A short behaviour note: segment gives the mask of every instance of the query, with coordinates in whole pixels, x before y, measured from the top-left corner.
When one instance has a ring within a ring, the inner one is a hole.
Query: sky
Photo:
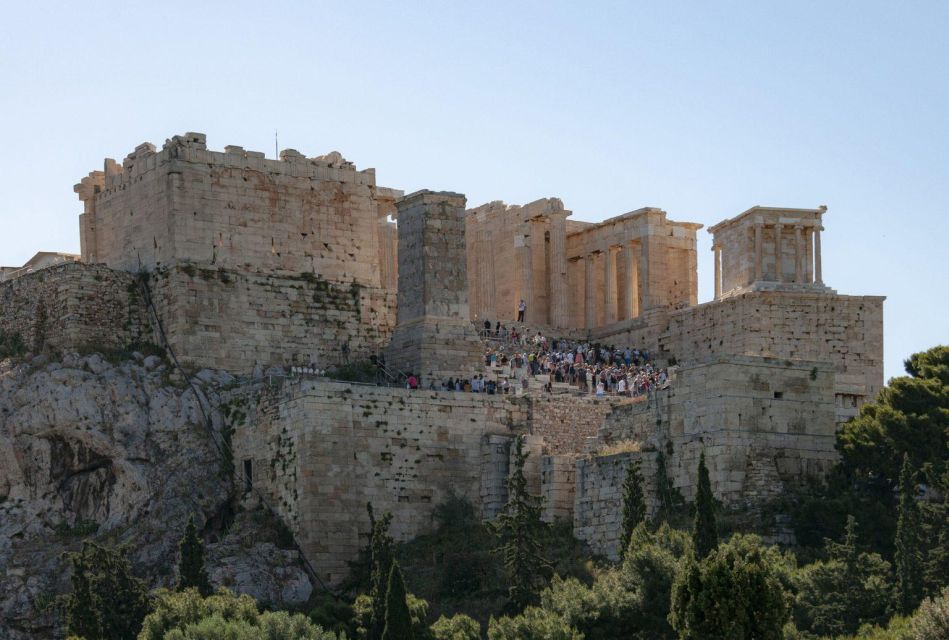
[[[233,144],[274,155],[274,131],[280,144],[313,157],[336,149],[360,168],[376,167],[378,184],[410,191],[422,188],[463,192],[472,207],[495,199],[518,205],[543,197],[560,197],[578,220],[597,221],[645,206],[661,206],[671,219],[712,225],[756,205],[812,208],[827,204],[822,238],[824,282],[844,295],[885,295],[885,376],[901,375],[904,357],[949,340],[949,45],[949,2],[479,2],[130,2],[6,2],[0,27],[0,118],[6,150],[0,160],[7,187],[0,204],[0,265],[20,265],[38,250],[79,251],[78,215],[82,208],[71,187],[108,157],[121,161],[136,145],[190,131],[205,132],[211,150]],[[713,297],[711,235],[699,234],[699,301]]]

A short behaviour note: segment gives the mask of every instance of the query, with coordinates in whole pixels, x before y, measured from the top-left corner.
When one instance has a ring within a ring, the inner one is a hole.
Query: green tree
[[[381,640],[412,640],[413,634],[411,616],[407,602],[405,585],[398,562],[393,562],[390,571],[385,599],[385,626]]]
[[[528,493],[526,479],[524,475],[524,464],[529,454],[523,451],[524,438],[520,435],[515,438],[513,468],[507,480],[508,501],[492,526],[501,543],[496,550],[502,556],[509,583],[508,591],[511,608],[518,611],[536,601],[536,595],[550,564],[541,554],[540,534],[545,525],[541,520],[542,498]]]
[[[925,528],[929,542],[928,552],[925,557],[924,566],[924,578],[925,590],[928,595],[937,595],[949,582],[949,470],[942,477],[938,490],[943,494],[943,500],[938,503],[925,505]]]
[[[922,598],[922,558],[920,540],[921,536],[920,509],[917,499],[917,487],[913,470],[911,466],[909,454],[905,453],[900,475],[899,494],[899,513],[895,543],[894,561],[896,570],[897,609],[906,616],[914,610]]]
[[[144,620],[138,640],[257,640],[263,638],[270,640],[337,640],[337,636],[320,628],[301,614],[292,615],[286,612],[259,612],[255,600],[247,594],[236,595],[225,589],[221,589],[215,594],[204,598],[194,588],[179,592],[160,590],[156,593],[154,609]]]
[[[98,640],[123,640],[136,637],[149,607],[148,591],[144,583],[133,575],[130,563],[122,552],[101,546],[86,540],[79,552],[64,554],[70,560],[73,570],[72,583],[75,589],[65,600],[68,633]]]
[[[895,486],[904,454],[908,455],[914,468],[924,470],[929,484],[935,484],[937,479],[946,469],[946,461],[949,457],[949,370],[949,346],[937,346],[927,351],[911,355],[904,363],[908,376],[894,377],[880,393],[877,401],[863,406],[858,416],[843,426],[838,434],[837,447],[841,453],[843,466],[854,478],[869,476],[886,478]]]
[[[561,617],[555,613],[537,607],[529,606],[519,615],[512,617],[491,618],[488,627],[488,640],[583,640],[583,634],[571,626]]]
[[[385,595],[387,591],[388,580],[394,560],[393,546],[394,542],[389,532],[392,517],[391,513],[386,513],[378,520],[374,518],[371,504],[367,504],[371,525],[370,549],[371,583],[370,595],[372,603],[372,615],[369,625],[368,640],[381,640],[385,625]]]
[[[657,466],[656,475],[656,487],[657,509],[653,520],[659,522],[668,521],[679,512],[684,501],[680,492],[673,484],[668,474],[665,453],[661,450],[657,453],[656,462]]]
[[[826,541],[828,560],[807,565],[795,572],[794,581],[797,591],[794,613],[797,628],[814,634],[833,636],[854,633],[864,624],[885,624],[892,597],[890,565],[877,554],[861,552],[857,544],[856,519],[849,515],[843,542]]]
[[[673,585],[670,621],[682,640],[779,640],[782,636],[782,630],[790,615],[789,596],[786,586],[789,582],[787,562],[773,547],[764,547],[756,535],[736,535],[726,543],[720,545],[704,559],[689,558],[680,568]]]
[[[450,618],[442,616],[434,623],[430,627],[434,640],[480,640],[481,636],[481,626],[476,620],[464,614],[456,614]]]
[[[914,640],[944,640],[949,637],[949,588],[945,588],[938,596],[924,600],[910,622]]]
[[[631,459],[627,466],[623,489],[623,513],[622,532],[620,542],[620,559],[624,559],[634,529],[646,519],[646,508],[642,484],[642,479],[640,471],[640,461]]]
[[[695,552],[699,558],[704,558],[719,544],[714,512],[714,499],[711,488],[708,470],[705,463],[704,450],[700,455],[697,474],[698,481],[695,505],[695,516],[692,535]]]
[[[179,545],[180,558],[179,563],[179,576],[176,588],[182,590],[189,588],[196,588],[202,596],[209,596],[212,590],[204,564],[204,553],[203,544],[197,532],[192,515],[188,522],[184,536]]]
[[[67,632],[72,635],[91,639],[100,637],[102,624],[100,610],[100,604],[96,599],[90,584],[90,578],[87,572],[85,556],[80,553],[71,557],[72,573],[71,578],[72,592],[66,599],[65,607]]]

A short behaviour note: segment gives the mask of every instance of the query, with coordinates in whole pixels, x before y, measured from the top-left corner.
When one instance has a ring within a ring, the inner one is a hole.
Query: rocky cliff
[[[218,410],[233,383],[226,374],[204,371],[195,376],[195,387],[182,382],[159,357],[136,354],[129,360],[112,363],[97,355],[68,354],[55,362],[41,356],[22,362],[0,361],[0,639],[55,636],[59,623],[49,604],[69,587],[67,563],[60,558],[63,551],[77,548],[85,536],[113,545],[126,544],[138,574],[155,587],[174,583],[177,545],[189,516],[194,515],[209,544],[207,556],[212,581],[275,603],[306,600],[312,590],[295,552],[280,550],[279,526],[264,514],[236,517],[228,466],[211,434],[220,442],[225,412]],[[198,402],[211,417],[210,429]]]

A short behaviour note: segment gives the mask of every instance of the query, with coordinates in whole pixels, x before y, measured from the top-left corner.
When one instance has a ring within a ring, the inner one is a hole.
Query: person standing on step
[[[525,315],[527,306],[525,300],[521,299],[518,306],[518,322],[525,323]]]

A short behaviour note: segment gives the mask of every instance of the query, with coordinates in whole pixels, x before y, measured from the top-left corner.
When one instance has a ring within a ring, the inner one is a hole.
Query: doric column
[[[714,299],[717,300],[721,298],[722,291],[721,268],[721,248],[718,244],[713,245],[714,277]]]
[[[795,283],[803,283],[804,279],[803,274],[803,256],[802,233],[802,225],[794,225],[795,249]]]
[[[520,257],[520,265],[521,293],[520,298],[524,300],[527,306],[524,322],[529,323],[535,318],[535,310],[533,307],[533,284],[532,261],[530,238],[529,234],[525,233],[520,236],[521,245],[518,249],[518,253]],[[515,300],[515,314],[520,301],[520,300]]]
[[[567,316],[567,272],[566,239],[566,215],[560,215],[552,214],[550,218],[550,258],[549,285],[550,299],[548,303],[550,311],[549,323],[554,326],[563,327],[570,325]]]
[[[754,227],[755,256],[754,281],[758,281],[762,279],[762,256],[763,252],[762,247],[762,223],[756,223]]]
[[[783,269],[782,267],[783,249],[782,237],[783,233],[783,226],[780,222],[774,225],[775,241],[775,280],[778,282],[783,282]]]
[[[589,253],[584,257],[585,281],[584,296],[585,324],[588,329],[595,327],[595,311],[594,290],[593,265],[594,253]]]
[[[625,319],[631,319],[639,316],[638,293],[638,267],[634,255],[632,242],[628,242],[623,245],[624,262],[626,278],[624,283],[625,287],[624,302],[624,313]]]
[[[820,233],[823,229],[822,225],[814,228],[814,243],[815,283],[818,284],[823,284],[822,276],[821,253],[821,244]]]
[[[604,253],[604,307],[605,311],[604,324],[608,324],[616,322],[617,301],[616,298],[616,254],[613,247],[607,246]]]
[[[479,250],[477,255],[479,279],[478,288],[478,300],[481,313],[481,320],[490,319],[497,321],[498,317],[495,302],[494,272],[493,249],[489,232],[481,228],[478,235],[479,239]]]

